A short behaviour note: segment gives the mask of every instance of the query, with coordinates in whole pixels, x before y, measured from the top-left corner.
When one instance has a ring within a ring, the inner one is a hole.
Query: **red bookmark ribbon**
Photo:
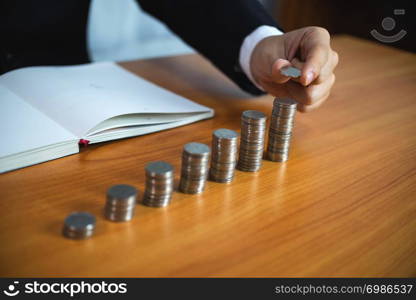
[[[90,142],[89,140],[81,139],[79,141],[79,145],[87,147]]]

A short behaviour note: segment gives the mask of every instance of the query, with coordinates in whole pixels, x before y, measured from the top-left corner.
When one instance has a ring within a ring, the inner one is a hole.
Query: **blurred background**
[[[348,34],[406,50],[415,52],[416,46],[414,31],[416,29],[414,17],[416,1],[404,0],[400,1],[372,0],[363,1],[354,0],[344,1],[322,0],[252,0],[261,2],[278,23],[283,31],[290,31],[301,27],[314,25],[325,27],[332,34]],[[195,51],[183,42],[163,24],[142,10],[135,0],[109,0],[105,1],[93,0],[91,5],[88,28],[88,46],[92,61],[103,61],[110,60],[121,61],[191,53]]]

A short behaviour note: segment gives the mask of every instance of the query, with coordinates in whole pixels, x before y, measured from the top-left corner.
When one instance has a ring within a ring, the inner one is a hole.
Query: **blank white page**
[[[1,142],[0,153],[0,157],[2,157],[23,152],[62,142],[73,141],[77,142],[77,137],[57,123],[21,99],[5,87],[0,84],[0,136]]]
[[[84,137],[87,131],[106,119],[119,115],[137,113],[184,113],[213,111],[211,109],[193,102],[138,77],[113,63],[95,63],[77,66],[55,67],[30,67],[9,72],[0,77],[0,83],[7,87],[27,102],[40,110],[80,138]]]

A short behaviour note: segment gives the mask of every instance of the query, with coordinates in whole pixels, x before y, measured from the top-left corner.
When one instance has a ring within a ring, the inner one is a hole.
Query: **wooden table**
[[[144,166],[149,161],[164,160],[174,164],[178,178],[182,145],[194,141],[210,144],[212,130],[223,127],[238,130],[241,112],[252,108],[271,114],[272,97],[253,98],[240,91],[228,80],[198,55],[130,62],[122,64],[126,68],[177,93],[215,109],[217,115],[212,119],[154,134],[87,147],[79,154],[0,175],[1,198],[0,203],[0,276],[412,276],[416,274],[416,55],[342,35],[333,39],[333,45],[341,57],[331,99],[320,109],[310,114],[297,114],[290,160],[286,163],[265,162],[259,173],[237,172],[235,181],[228,185],[208,182],[206,191],[199,195],[174,194],[172,204],[165,208],[151,208],[138,205],[135,220],[125,223],[111,223],[102,217],[106,189],[112,184],[123,183],[135,185],[143,192]],[[62,221],[68,213],[80,210],[90,211],[97,216],[97,233],[92,239],[84,241],[67,240],[61,236]]]

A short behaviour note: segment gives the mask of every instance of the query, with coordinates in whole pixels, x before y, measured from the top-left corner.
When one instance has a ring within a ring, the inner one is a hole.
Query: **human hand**
[[[264,39],[257,44],[252,54],[250,65],[251,71],[254,79],[264,90],[273,95],[279,97],[288,97],[292,98],[298,102],[298,110],[302,112],[308,112],[322,105],[329,96],[332,87],[335,81],[334,69],[338,63],[338,54],[330,48],[330,35],[326,29],[318,27],[306,27],[277,36],[272,36]],[[293,66],[301,70],[301,76],[298,78],[292,78],[281,74],[281,69],[288,66]]]

